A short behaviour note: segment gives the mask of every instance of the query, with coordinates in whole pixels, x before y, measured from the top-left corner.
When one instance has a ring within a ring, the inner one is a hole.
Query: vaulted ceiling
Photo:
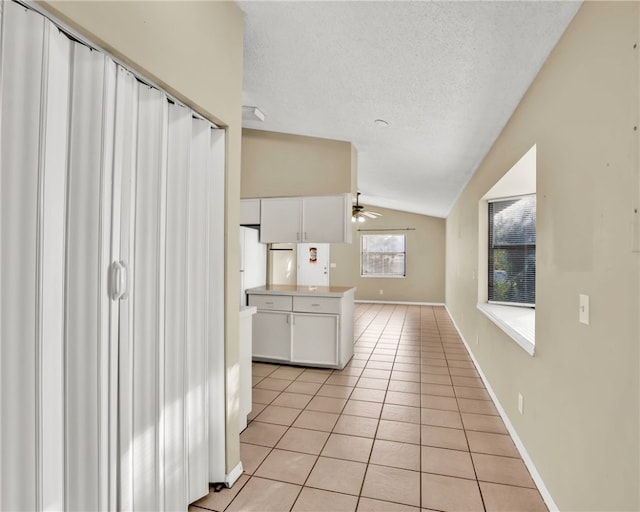
[[[581,4],[574,1],[508,1],[443,2],[395,1],[238,1],[245,16],[243,105],[257,106],[266,116],[264,121],[244,120],[243,127],[353,142],[358,151],[358,183],[362,203],[446,218],[459,194],[482,161]],[[389,124],[381,127],[378,118]]]

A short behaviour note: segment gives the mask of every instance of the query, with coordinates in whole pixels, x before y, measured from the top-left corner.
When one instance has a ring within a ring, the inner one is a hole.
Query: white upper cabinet
[[[304,197],[302,202],[303,242],[328,242],[339,243],[343,242],[351,243],[351,202],[348,194],[331,196],[314,196]]]
[[[288,197],[286,198],[266,198],[261,200],[260,242],[265,243],[281,243],[298,242],[302,241],[301,210],[301,198],[297,197]]]
[[[306,242],[329,243],[351,243],[350,207],[351,203],[349,193],[330,196],[317,196],[274,198],[266,198],[261,200],[261,233],[260,242],[265,243],[287,243]]]
[[[248,226],[260,224],[260,209],[261,199],[240,199],[240,225],[248,225]]]

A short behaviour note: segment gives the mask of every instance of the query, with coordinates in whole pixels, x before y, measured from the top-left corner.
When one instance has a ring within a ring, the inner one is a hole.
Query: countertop
[[[343,297],[351,292],[355,293],[355,287],[327,286],[307,286],[285,285],[267,285],[246,290],[246,294],[275,295],[286,295],[309,296]]]

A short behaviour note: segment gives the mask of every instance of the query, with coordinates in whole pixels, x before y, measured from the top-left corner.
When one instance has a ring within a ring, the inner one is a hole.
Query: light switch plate
[[[579,322],[584,324],[589,325],[589,295],[579,294]]]

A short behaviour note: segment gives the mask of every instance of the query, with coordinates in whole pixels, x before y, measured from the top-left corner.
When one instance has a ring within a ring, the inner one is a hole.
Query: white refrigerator
[[[246,289],[265,285],[267,268],[266,245],[258,241],[259,230],[241,226],[240,231],[240,302],[239,325],[239,413],[238,417],[239,423],[238,427],[241,433],[247,426],[247,417],[252,408],[252,317],[257,308],[247,306]]]
[[[259,230],[254,228],[240,226],[240,306],[246,306],[247,302],[245,291],[247,289],[266,285],[267,259],[267,245],[259,242]]]

